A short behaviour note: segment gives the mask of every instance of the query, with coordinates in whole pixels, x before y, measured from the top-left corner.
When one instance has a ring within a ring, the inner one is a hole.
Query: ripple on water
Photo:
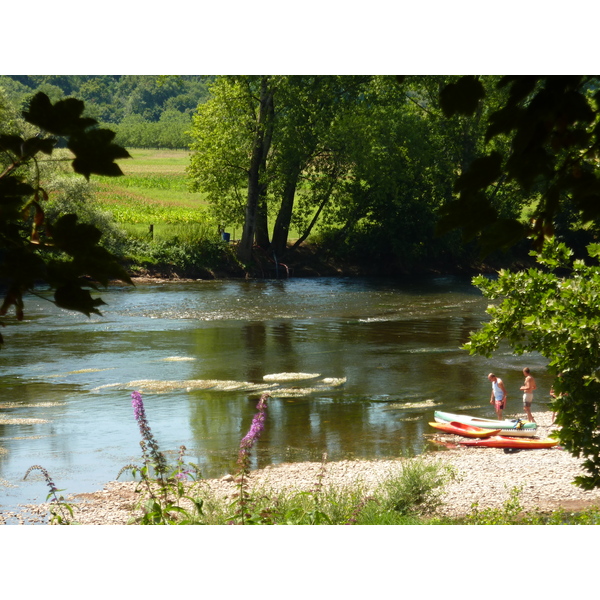
[[[311,379],[321,376],[319,373],[276,373],[274,374],[268,374],[263,376],[263,381],[291,381]]]
[[[436,401],[430,399],[420,402],[413,402],[401,403],[397,402],[386,405],[386,409],[413,409],[430,408],[438,406],[443,403]]]
[[[0,418],[0,425],[19,425],[24,424],[22,425],[33,424],[40,424],[49,423],[50,421],[46,419],[36,418],[10,418],[8,419]]]
[[[21,408],[40,408],[48,407],[63,406],[67,404],[66,402],[50,402],[30,403],[24,404],[17,402],[10,402],[6,403],[0,404],[0,409]]]

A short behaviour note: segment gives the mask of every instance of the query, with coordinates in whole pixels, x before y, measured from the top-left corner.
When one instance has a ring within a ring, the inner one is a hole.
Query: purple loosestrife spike
[[[150,453],[154,460],[157,473],[162,477],[167,467],[164,455],[159,451],[159,447],[151,432],[146,416],[142,397],[139,392],[135,391],[131,394],[132,400],[132,406],[134,410],[134,415],[138,423],[141,435],[143,439],[141,443],[146,442]],[[145,455],[145,443],[142,447],[143,452]]]
[[[240,442],[240,448],[238,456],[238,463],[242,469],[247,469],[248,456],[250,451],[255,443],[263,432],[266,419],[268,393],[264,393],[261,397],[257,405],[257,412],[254,417],[250,428],[247,434]]]
[[[135,391],[131,394],[132,400],[132,404],[134,411],[134,416],[137,422],[141,420],[145,421],[146,419],[145,415],[145,411],[142,398],[140,392]]]

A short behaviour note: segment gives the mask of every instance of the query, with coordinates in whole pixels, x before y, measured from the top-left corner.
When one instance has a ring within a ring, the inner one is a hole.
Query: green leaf
[[[496,182],[500,177],[502,173],[502,156],[497,152],[492,152],[491,154],[474,160],[467,171],[459,176],[455,183],[455,191],[459,192],[464,191],[474,191],[481,190]]]
[[[69,283],[58,288],[55,292],[54,296],[55,304],[60,307],[69,310],[74,310],[82,313],[89,317],[93,313],[101,315],[97,307],[106,303],[99,298],[94,299],[88,290],[83,289],[74,283]]]
[[[446,117],[451,117],[457,114],[468,116],[472,116],[476,111],[480,101],[485,97],[485,90],[480,80],[475,76],[463,76],[457,82],[449,84],[440,92],[440,102],[444,113]]]
[[[25,141],[20,136],[14,135],[10,135],[2,134],[0,137],[0,150],[12,152],[16,156],[20,157],[22,152],[22,147]]]
[[[36,137],[34,138],[30,138],[25,141],[23,145],[23,157],[32,157],[39,152],[49,155],[51,155],[57,142],[56,138],[42,138]]]
[[[100,230],[94,225],[78,222],[78,218],[76,214],[71,213],[62,216],[52,225],[52,237],[56,247],[66,252],[71,255],[75,255],[88,250],[99,242],[102,234]]]
[[[84,102],[74,98],[69,98],[59,101],[53,105],[47,95],[39,91],[30,102],[28,111],[23,111],[23,116],[26,121],[54,135],[65,136],[71,135],[84,130],[93,125],[98,124],[95,119],[80,117],[84,109]]]
[[[87,178],[92,174],[111,176],[119,176],[123,174],[121,169],[114,161],[118,159],[130,158],[130,154],[122,147],[112,142],[116,134],[108,129],[94,129],[72,137],[67,146],[77,156],[73,161],[73,169]]]

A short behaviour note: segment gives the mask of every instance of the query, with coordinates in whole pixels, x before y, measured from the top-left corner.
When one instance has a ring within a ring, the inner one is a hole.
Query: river
[[[319,460],[326,451],[329,460],[392,457],[421,453],[432,448],[430,422],[436,409],[493,417],[487,373],[494,370],[506,383],[509,394],[508,414],[520,410],[521,369],[530,365],[540,387],[533,410],[543,410],[550,382],[540,356],[518,357],[504,350],[491,360],[470,356],[460,347],[485,318],[486,301],[468,280],[455,277],[429,277],[409,280],[337,278],[207,281],[116,286],[100,293],[106,304],[101,318],[60,310],[42,298],[27,297],[23,323],[10,322],[2,331],[6,342],[0,352],[0,510],[12,510],[19,504],[44,502],[48,490],[40,472],[35,471],[23,482],[28,467],[38,464],[48,470],[57,487],[71,494],[99,490],[128,463],[140,463],[139,431],[131,408],[131,391],[141,391],[149,423],[161,449],[174,463],[181,444],[187,447],[187,459],[200,465],[204,477],[218,477],[234,471],[239,442],[249,428],[261,390],[270,391],[266,430],[252,454],[252,469],[280,462]]]

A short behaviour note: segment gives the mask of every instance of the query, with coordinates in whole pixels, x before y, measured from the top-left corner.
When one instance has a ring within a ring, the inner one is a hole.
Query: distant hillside
[[[16,76],[0,76],[0,86],[5,92],[10,102],[21,109],[38,90],[46,93],[53,102],[70,96],[83,100],[86,105],[86,113],[117,133],[117,143],[130,147],[188,148],[189,140],[185,133],[189,127],[192,113],[200,103],[205,102],[209,95],[208,86],[212,76],[104,75],[97,76],[67,75],[20,75]]]

